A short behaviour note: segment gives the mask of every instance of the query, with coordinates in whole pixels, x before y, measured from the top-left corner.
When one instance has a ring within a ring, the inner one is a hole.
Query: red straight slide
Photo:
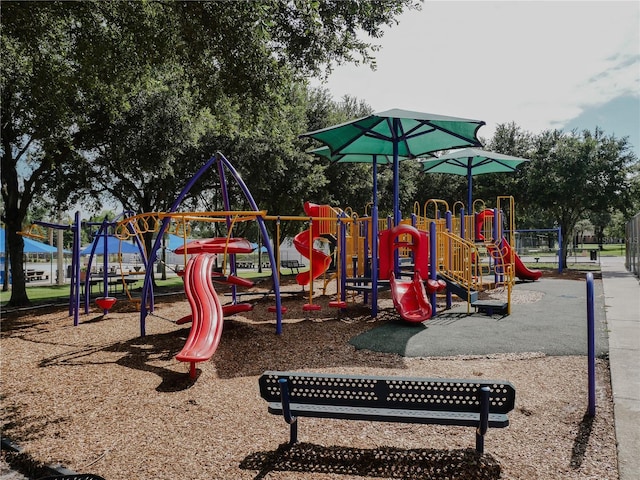
[[[542,274],[541,270],[530,270],[522,261],[516,252],[511,247],[509,243],[505,237],[503,237],[501,246],[499,247],[503,249],[503,253],[508,263],[510,260],[510,255],[513,255],[515,267],[515,273],[518,278],[522,280],[530,280],[535,281],[541,278]],[[482,212],[479,212],[476,217],[476,235],[479,240],[484,240],[484,237],[481,233],[485,216],[494,217],[494,211],[490,209],[486,209]]]
[[[541,270],[532,270],[527,267],[522,261],[520,257],[515,253],[506,239],[503,239],[504,244],[503,248],[507,251],[507,259],[509,255],[513,255],[515,267],[515,272],[517,277],[522,280],[530,280],[535,281],[541,278],[542,274]]]
[[[393,271],[390,277],[390,284],[394,306],[396,310],[404,320],[414,323],[418,322],[422,322],[431,318],[432,310],[422,279],[418,273],[414,273],[413,279],[409,281],[397,280]]]
[[[223,314],[220,302],[213,285],[210,273],[212,268],[215,256],[211,254],[200,254],[191,258],[187,264],[184,280],[185,292],[192,311],[192,325],[187,339],[183,348],[176,356],[177,360],[190,363],[190,377],[195,379],[196,373],[195,363],[209,360],[217,348],[221,337],[223,324]]]

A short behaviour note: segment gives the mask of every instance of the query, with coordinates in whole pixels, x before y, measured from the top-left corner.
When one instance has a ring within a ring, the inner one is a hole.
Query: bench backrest
[[[462,412],[479,411],[479,389],[484,386],[491,387],[490,402],[490,413],[507,413],[515,407],[515,388],[511,383],[504,381],[457,379],[360,376],[268,371],[259,378],[261,397],[270,402],[280,402],[280,387],[278,382],[280,378],[287,378],[291,403],[338,405],[423,410],[456,411]]]

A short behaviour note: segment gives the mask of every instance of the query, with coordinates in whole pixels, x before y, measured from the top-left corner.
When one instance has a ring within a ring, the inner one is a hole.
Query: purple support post
[[[227,186],[226,176],[224,170],[224,166],[222,162],[218,162],[217,166],[220,183],[224,209],[227,211],[231,211],[231,206]],[[229,269],[232,275],[236,275],[237,271],[236,262],[236,256],[234,252],[229,255]],[[232,303],[236,304],[238,299],[237,296],[237,287],[235,284],[231,284],[231,291]],[[226,215],[226,222],[227,231],[231,230],[232,222],[230,216]],[[276,263],[272,263],[272,265],[276,265]],[[231,236],[230,232],[228,236]]]
[[[595,373],[595,333],[594,298],[594,282],[592,273],[587,273],[587,310],[588,344],[588,415],[594,418],[596,410]]]
[[[103,291],[105,298],[108,294],[108,253],[107,249],[108,239],[108,224],[106,218],[103,223],[103,231],[104,235],[103,240],[103,252],[104,250],[103,259]],[[107,311],[105,308],[102,313],[106,315]],[[90,276],[88,272],[87,271],[87,275]]]
[[[452,234],[452,215],[451,211],[447,211],[446,214],[445,219],[447,231]],[[448,258],[449,264],[450,269],[453,263],[452,240],[450,237],[448,240],[449,245],[448,252],[449,260]],[[447,287],[446,296],[446,309],[452,308],[452,295],[451,291]]]
[[[80,214],[77,210],[75,217],[73,250],[72,265],[72,273],[71,286],[73,298],[74,310],[74,326],[78,326],[79,322],[80,296]]]
[[[377,204],[373,206],[371,222],[372,222],[371,255],[372,256],[371,263],[372,294],[371,307],[371,315],[373,319],[377,316],[378,308],[378,294],[379,272],[379,247],[378,238],[379,240],[378,223],[379,213]]]
[[[437,260],[436,235],[436,222],[431,222],[429,226],[429,255],[430,259],[429,263],[430,267],[429,274],[429,278],[433,279],[437,279]],[[432,317],[436,317],[437,299],[437,292],[430,293],[430,301],[432,308]]]
[[[411,224],[414,228],[416,228],[417,222],[417,216],[413,213],[412,213],[410,218]],[[415,258],[416,254],[415,249],[411,249],[410,256],[411,254],[411,260],[414,265],[414,272],[415,270]],[[414,242],[416,241],[414,238]]]
[[[368,240],[369,242],[368,225],[366,220],[360,220],[353,228],[357,230],[359,236],[363,238],[363,254],[361,258],[359,255],[354,256],[358,261],[362,262],[363,268],[363,276],[367,278],[371,278],[371,268],[368,261]],[[367,304],[368,302],[368,293],[364,291],[364,303]],[[354,277],[357,276],[356,271],[357,264],[353,266],[354,270]]]
[[[562,246],[563,242],[562,235],[562,231],[560,227],[558,227],[558,263],[559,267],[558,269],[559,273],[563,273],[563,259],[561,255],[562,253]]]
[[[501,238],[500,225],[499,212],[498,208],[495,208],[493,218],[493,242],[496,249],[501,249]],[[494,262],[494,280],[497,285],[501,280],[497,267],[498,259],[496,258]],[[502,266],[504,270],[504,266],[502,265]]]
[[[338,221],[338,224],[340,252],[339,260],[340,264],[340,279],[338,279],[340,283],[340,301],[346,301],[346,223],[342,221]],[[343,211],[340,215],[341,218],[345,218],[346,215]]]
[[[373,155],[373,188],[372,197],[373,201],[372,214],[372,228],[371,230],[372,234],[371,243],[372,247],[371,252],[371,283],[372,287],[371,298],[371,317],[374,318],[377,316],[378,304],[378,244],[378,201],[377,178],[378,167],[377,164],[377,155]],[[368,232],[368,229],[365,224],[366,231]]]

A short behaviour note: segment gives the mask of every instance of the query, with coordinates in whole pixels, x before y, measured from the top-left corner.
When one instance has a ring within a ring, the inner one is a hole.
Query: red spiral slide
[[[210,274],[214,260],[214,254],[198,254],[190,259],[187,265],[184,278],[185,292],[192,311],[192,325],[187,339],[184,346],[175,358],[180,361],[190,362],[190,377],[195,379],[196,373],[195,363],[209,360],[217,348],[221,337],[223,325],[223,311],[217,294],[213,286],[212,279]]]
[[[320,237],[319,222],[312,222],[311,232],[306,230],[296,235],[293,240],[296,250],[303,256],[310,259],[311,267],[310,271],[302,272],[296,276],[296,280],[299,285],[308,285],[311,281],[311,272],[314,280],[324,274],[331,264],[331,257],[317,249],[311,249],[310,242]],[[315,217],[320,216],[320,210],[321,206],[310,202],[305,202],[304,207],[305,212],[308,216]]]

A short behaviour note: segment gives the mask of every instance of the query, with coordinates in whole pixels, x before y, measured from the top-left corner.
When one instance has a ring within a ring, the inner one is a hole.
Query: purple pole
[[[499,212],[498,208],[495,208],[493,218],[493,240],[495,247],[493,248],[501,249],[501,245],[500,226]],[[497,264],[499,260],[497,257],[494,261],[494,279],[497,284],[501,279],[498,273]],[[502,265],[503,269],[505,267]]]
[[[587,312],[588,334],[588,415],[594,418],[596,409],[595,378],[595,332],[594,309],[594,282],[592,273],[587,273]]]
[[[558,258],[558,272],[561,273],[563,272],[563,259],[561,256],[563,239],[562,236],[562,231],[560,227],[558,227]]]
[[[446,227],[448,232],[452,234],[452,212],[447,210],[446,215]],[[448,252],[449,258],[449,268],[451,268],[453,262],[452,241],[450,237],[448,241],[449,245]],[[451,289],[447,289],[446,296],[446,309],[450,309],[452,306],[452,294],[450,290]],[[465,222],[463,220],[462,224]],[[464,216],[461,218],[464,219]]]
[[[340,255],[339,259],[340,263],[340,269],[341,275],[339,280],[340,284],[340,301],[346,301],[346,223],[339,220],[338,225],[340,240]],[[340,217],[345,219],[346,215],[343,211],[340,216]]]
[[[432,280],[437,278],[437,270],[436,265],[437,261],[436,234],[436,223],[431,221],[429,228],[429,247],[430,267],[429,276]],[[432,308],[432,317],[436,316],[437,298],[437,292],[430,293],[430,301]]]
[[[377,156],[373,155],[373,177],[374,181],[373,186],[373,199],[372,216],[371,220],[372,224],[371,253],[371,283],[372,287],[371,298],[371,317],[374,318],[377,316],[378,308],[378,255],[378,207],[377,174]],[[365,227],[367,232],[368,232],[368,228]],[[356,276],[354,271],[354,277]]]
[[[74,307],[73,311],[74,317],[74,326],[78,326],[79,322],[80,296],[80,216],[80,212],[76,210],[74,224],[73,254],[72,261],[72,268],[71,289],[73,297],[73,303]]]

